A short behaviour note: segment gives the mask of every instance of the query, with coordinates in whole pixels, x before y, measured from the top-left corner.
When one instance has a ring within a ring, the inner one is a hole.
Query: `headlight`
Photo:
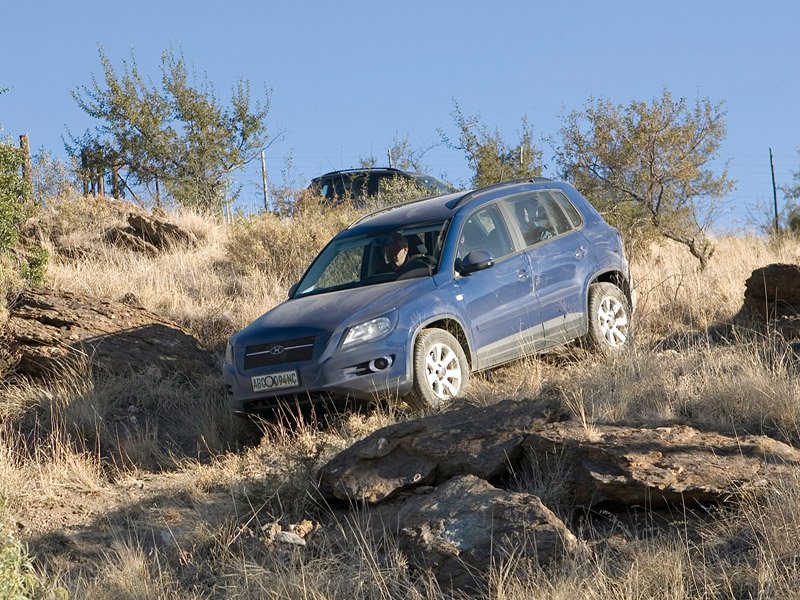
[[[225,363],[229,365],[234,366],[234,358],[233,347],[229,341],[226,346],[225,355]]]
[[[373,340],[383,336],[391,331],[393,323],[389,316],[384,316],[350,327],[346,335],[342,346],[344,347],[353,343]]]

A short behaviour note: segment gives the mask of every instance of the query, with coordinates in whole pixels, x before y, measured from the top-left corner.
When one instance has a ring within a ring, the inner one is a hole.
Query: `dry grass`
[[[0,418],[0,522],[27,543],[36,568],[76,598],[451,598],[428,574],[414,571],[390,538],[376,538],[368,512],[339,516],[314,501],[317,469],[337,452],[378,428],[407,417],[387,407],[368,414],[331,415],[290,427],[280,423],[264,424],[261,432],[228,416],[218,376],[212,372],[190,383],[152,372],[96,378],[84,364],[50,382],[3,384]],[[633,266],[637,296],[637,336],[634,348],[618,357],[602,358],[574,348],[520,361],[473,378],[466,403],[489,404],[504,398],[523,398],[582,420],[587,427],[600,422],[648,424],[685,423],[712,430],[769,434],[796,444],[800,442],[800,367],[795,349],[772,331],[751,331],[740,315],[745,280],[754,268],[773,262],[800,262],[800,244],[731,237],[717,240],[717,253],[705,272],[678,246],[661,246]],[[57,288],[113,299],[133,294],[142,306],[184,325],[209,347],[221,348],[227,336],[282,300],[286,290],[330,236],[355,218],[353,210],[326,210],[311,202],[292,218],[262,216],[226,224],[197,213],[174,212],[168,216],[201,240],[197,247],[181,246],[151,258],[107,245],[99,239],[103,229],[120,223],[119,214],[92,200],[69,198],[52,203],[41,224],[52,256],[47,280]],[[580,516],[568,504],[555,507],[583,538],[583,550],[546,570],[513,556],[493,568],[489,596],[496,599],[549,598],[794,598],[800,574],[800,482],[794,481],[714,515],[678,515],[667,524],[652,517]],[[277,547],[264,534],[275,522],[285,527],[307,518],[328,523],[299,551]],[[559,465],[547,474],[518,474],[518,487],[558,501]],[[68,255],[57,250],[66,246],[84,250]]]

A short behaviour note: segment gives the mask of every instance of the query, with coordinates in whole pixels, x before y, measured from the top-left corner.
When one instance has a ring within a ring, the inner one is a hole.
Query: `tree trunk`
[[[120,185],[118,167],[112,165],[111,173],[112,197],[116,199],[120,199]]]
[[[83,190],[83,195],[85,196],[89,194],[88,160],[86,150],[81,150],[81,168],[80,173],[82,182]]]

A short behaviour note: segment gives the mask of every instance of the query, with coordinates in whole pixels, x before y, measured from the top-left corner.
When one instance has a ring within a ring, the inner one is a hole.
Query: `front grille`
[[[245,347],[244,369],[249,369],[292,362],[308,361],[313,357],[314,336],[305,337]]]

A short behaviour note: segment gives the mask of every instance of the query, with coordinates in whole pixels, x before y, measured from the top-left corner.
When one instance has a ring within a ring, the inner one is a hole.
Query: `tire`
[[[588,345],[599,352],[610,355],[618,353],[627,348],[631,341],[632,328],[629,303],[624,294],[617,286],[607,282],[591,284],[589,288],[588,313],[588,322],[589,326],[587,337]]]
[[[422,330],[415,341],[413,361],[413,376],[414,380],[412,390],[404,399],[412,409],[422,412],[426,412],[440,409],[462,394],[468,383],[470,369],[464,350],[454,336],[442,329],[432,328]]]

